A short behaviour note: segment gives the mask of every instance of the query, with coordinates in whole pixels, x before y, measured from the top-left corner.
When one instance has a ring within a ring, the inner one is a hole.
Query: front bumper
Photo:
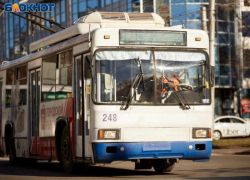
[[[201,141],[197,142],[149,142],[127,143],[93,143],[93,148],[94,158],[96,163],[110,163],[113,161],[141,159],[152,159],[165,158],[163,159],[174,158],[187,159],[197,161],[207,161],[210,159],[212,148],[212,141]],[[191,146],[193,147],[191,150]]]

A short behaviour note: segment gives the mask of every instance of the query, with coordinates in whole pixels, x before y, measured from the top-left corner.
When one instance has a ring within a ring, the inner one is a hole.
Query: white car
[[[247,121],[243,119],[236,116],[219,116],[221,117],[217,117],[214,121],[214,133],[213,137],[215,140],[219,140],[220,138],[227,137],[232,137],[249,136],[250,134],[250,123]]]

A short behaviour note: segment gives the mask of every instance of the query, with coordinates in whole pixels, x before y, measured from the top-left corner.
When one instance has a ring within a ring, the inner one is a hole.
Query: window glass
[[[88,13],[91,13],[97,11],[97,5],[98,7],[97,2],[99,1],[93,0],[89,0],[87,1],[88,3]]]
[[[243,63],[244,67],[250,67],[250,49],[244,49],[243,52]]]
[[[244,6],[250,6],[250,1],[248,0],[244,0]]]
[[[68,50],[70,51],[66,51],[59,54],[58,55],[59,68],[56,69],[56,92],[55,97],[56,99],[60,99],[71,98],[72,96],[72,50]]]
[[[244,124],[244,122],[238,119],[232,118],[230,118],[233,123],[237,123]]]
[[[206,58],[205,54],[201,53],[183,52],[172,52],[156,51],[155,54],[156,66],[157,100],[158,103],[167,104],[178,104],[182,101],[192,104],[200,104],[209,103],[209,89],[207,85],[209,81],[208,71],[207,73],[206,68]]]
[[[172,0],[171,3],[185,3],[186,0]]]
[[[200,12],[201,8],[201,4],[188,4],[187,7],[187,13],[188,11],[187,16],[187,18],[190,19],[201,19],[201,14]]]
[[[227,46],[219,46],[219,60],[220,64],[228,64],[229,62],[229,47]]]
[[[100,51],[96,53],[95,76],[95,81],[94,98],[97,102],[108,103],[122,103],[130,101],[132,104],[139,103],[154,103],[155,98],[159,104],[179,104],[178,100],[180,96],[184,97],[185,101],[192,104],[210,103],[210,99],[208,82],[208,71],[205,70],[208,63],[206,63],[207,59],[206,55],[202,53],[155,51],[155,62],[153,59],[153,51]],[[157,96],[155,96],[155,82],[157,87],[156,92]],[[156,77],[154,77],[154,68],[156,68]],[[141,77],[143,71],[143,82]],[[178,97],[174,96],[177,94]]]
[[[229,42],[229,41],[228,37],[229,39],[228,34],[218,34],[219,36],[219,43],[222,44],[228,44]]]
[[[23,65],[25,66],[18,67],[17,70],[17,82],[19,83],[16,83],[16,90],[20,89],[19,90],[19,100],[18,104],[19,106],[26,105],[27,105],[27,65]]]
[[[187,24],[187,28],[192,29],[202,29],[201,25],[201,21],[188,21]]]
[[[61,7],[61,22],[65,22],[66,17],[65,8],[65,0],[61,0],[61,5],[60,3]]]
[[[153,103],[154,99],[154,91],[153,60],[153,56],[151,51],[100,51],[96,53],[95,86],[95,98],[97,102],[108,103],[120,103],[127,102],[130,98],[132,103]],[[141,74],[142,70],[144,74],[143,76],[144,78],[142,83]],[[143,88],[143,81],[145,85],[145,88]]]
[[[143,0],[143,9],[144,7],[143,12],[154,12],[153,5],[153,1],[151,0]]]
[[[225,86],[229,86],[230,85],[230,81],[229,77],[220,77],[220,85]]]
[[[220,120],[220,123],[230,123],[230,119],[228,118],[224,118]]]
[[[219,29],[217,30],[223,32],[227,32],[228,30],[228,22],[218,22]]]
[[[229,71],[229,66],[227,66],[221,65],[220,68],[220,75],[224,76],[222,75],[229,76],[230,70]]]
[[[11,85],[15,83],[15,77],[14,79],[15,75],[15,69],[9,69],[8,71],[7,69],[6,78],[6,85]]]
[[[248,68],[246,69],[244,69],[243,74],[244,74],[244,78],[250,78],[250,69]]]
[[[250,37],[250,33],[249,29],[250,23],[250,13],[248,12],[242,12],[242,21],[246,23],[246,24],[245,26],[242,22],[242,35],[245,37]]]
[[[184,25],[184,27],[187,27],[187,21],[185,20],[181,21],[172,21],[172,26],[181,25],[185,24]]]
[[[227,8],[226,10],[227,6],[223,7],[225,6],[216,6],[218,7],[217,14],[218,20],[227,20],[227,10],[228,12]]]
[[[14,85],[16,82],[16,69],[12,68],[14,69],[10,69],[6,71],[6,87],[5,102],[5,107],[10,107],[14,104],[12,104],[13,96],[12,92],[14,87]]]
[[[41,99],[42,101],[53,100],[55,99],[55,93],[56,75],[56,74],[57,56],[58,55],[54,54],[43,58],[42,67],[42,94]]]
[[[132,2],[132,12],[140,12],[140,0],[132,0],[131,4]],[[110,4],[111,0],[106,0],[106,5]]]
[[[186,6],[184,5],[172,5],[171,8],[171,14],[172,20],[182,20],[186,19]]]

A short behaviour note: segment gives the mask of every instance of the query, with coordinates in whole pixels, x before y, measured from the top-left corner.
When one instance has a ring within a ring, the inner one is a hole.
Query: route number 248
[[[111,121],[116,122],[117,120],[117,114],[103,114],[103,121],[105,122],[109,122],[107,121],[113,122]]]

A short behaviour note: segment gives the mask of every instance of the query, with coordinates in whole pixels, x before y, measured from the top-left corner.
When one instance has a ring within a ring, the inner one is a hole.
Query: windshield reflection
[[[96,102],[103,103],[116,103],[120,104],[125,101],[131,98],[131,104],[151,104],[155,103],[160,104],[178,104],[187,107],[191,104],[204,104],[209,103],[210,99],[209,94],[208,71],[205,54],[196,52],[191,52],[145,51],[97,51],[95,59],[95,79],[94,98]],[[142,73],[140,68],[143,68],[143,80],[135,82],[136,77]],[[141,63],[141,67],[138,64],[136,59],[140,59]],[[156,77],[154,79],[154,65]],[[145,90],[143,87],[143,82],[145,85]],[[134,84],[138,84],[135,87]]]
[[[100,93],[96,93],[96,98],[97,102],[120,102],[124,100],[129,93],[130,90],[133,95],[132,103],[153,103],[154,99],[154,93],[153,72],[153,55],[151,51],[99,51],[96,56],[96,66],[95,70],[96,74],[95,79],[96,85],[96,89]],[[144,81],[139,84],[138,85],[138,90],[132,87],[136,75],[140,74],[141,70],[136,60],[139,58],[141,62],[141,67],[144,71],[143,76]],[[144,82],[145,86],[145,90],[143,90],[143,82]],[[152,92],[150,93],[144,93],[146,92]]]

